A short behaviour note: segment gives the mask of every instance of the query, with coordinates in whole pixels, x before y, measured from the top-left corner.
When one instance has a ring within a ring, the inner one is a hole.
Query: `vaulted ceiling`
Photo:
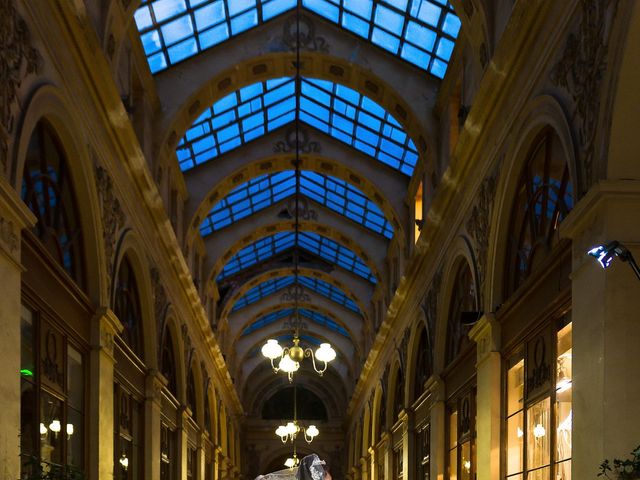
[[[158,122],[167,135],[157,150],[169,149],[189,196],[184,235],[188,242],[202,242],[206,253],[204,277],[215,293],[217,326],[229,367],[247,411],[260,411],[260,400],[280,385],[259,350],[268,338],[290,343],[293,305],[284,294],[296,281],[294,258],[299,261],[300,314],[304,324],[300,343],[313,348],[322,342],[330,342],[339,354],[322,381],[332,384],[326,410],[334,413],[346,405],[370,344],[365,337],[375,335],[375,304],[389,298],[395,289],[394,278],[414,234],[407,190],[425,170],[433,124],[430,113],[460,30],[460,21],[447,0],[143,0],[135,14],[135,21],[162,106]],[[294,235],[293,205],[297,189],[294,163],[296,147],[300,156],[300,235]],[[315,375],[304,367],[298,375],[311,391],[318,391]],[[292,53],[296,47],[295,10],[300,7],[300,63]],[[297,67],[302,78],[295,82]]]

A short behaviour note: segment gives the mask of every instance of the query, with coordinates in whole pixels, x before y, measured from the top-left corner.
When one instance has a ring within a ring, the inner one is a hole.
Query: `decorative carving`
[[[595,140],[598,128],[598,120],[600,108],[602,83],[607,63],[609,30],[619,2],[615,0],[580,0],[582,16],[577,32],[570,34],[566,42],[564,51],[558,63],[551,72],[551,80],[554,84],[567,90],[574,105],[573,119],[577,129],[580,154],[584,170],[578,173],[579,195],[582,196],[590,187],[594,180],[593,166],[595,157]]]
[[[0,217],[0,241],[8,252],[12,254],[16,253],[19,245],[18,240],[19,239],[18,235],[17,230],[13,222],[3,217]]]
[[[152,267],[150,273],[154,297],[154,311],[156,322],[157,336],[158,338],[157,345],[162,345],[162,337],[164,330],[165,311],[168,304],[166,292],[160,277],[159,271],[156,267]],[[161,364],[161,357],[162,353],[160,348],[158,351],[158,360]]]
[[[298,28],[296,20],[296,16],[289,17],[285,23],[283,30],[282,43],[291,51],[296,51],[299,43],[300,49],[304,49],[308,51],[327,53],[329,52],[329,46],[325,38],[316,35],[315,30],[315,26],[311,18],[305,15],[299,15],[299,32],[297,33]]]
[[[422,304],[422,308],[425,314],[425,326],[427,333],[427,348],[431,356],[430,362],[432,366],[434,361],[434,356],[436,333],[436,327],[438,307],[438,298],[442,280],[442,265],[440,265],[433,278],[432,277],[431,285]]]
[[[466,224],[467,231],[475,243],[476,256],[478,260],[478,282],[479,286],[483,286],[486,266],[490,229],[491,217],[496,186],[496,176],[492,174],[485,178],[476,197],[476,200]]]
[[[305,220],[317,220],[318,218],[317,212],[313,209],[310,208],[307,198],[299,195],[296,203],[296,196],[289,198],[286,209],[286,214],[287,218],[295,218],[296,214],[296,210],[298,210],[298,218]]]
[[[296,283],[289,286],[286,290],[281,296],[281,302],[296,302],[301,303],[306,302],[310,302],[310,297],[305,291],[303,286]]]
[[[195,350],[193,346],[188,332],[188,328],[185,322],[181,326],[182,335],[183,339],[184,350],[185,362],[185,372],[188,372],[190,368]]]
[[[9,140],[13,132],[15,116],[13,110],[18,91],[25,77],[29,74],[38,73],[40,62],[40,57],[37,50],[31,44],[29,31],[26,24],[20,17],[12,0],[0,0],[0,50],[2,54],[0,58],[0,166],[2,173],[6,173]]]
[[[321,153],[321,145],[315,141],[310,141],[310,135],[306,128],[299,126],[297,130],[297,139],[296,136],[296,128],[294,127],[287,129],[284,140],[277,141],[273,148],[274,153],[288,153],[297,151],[303,153]]]
[[[526,387],[527,395],[532,396],[539,388],[546,388],[551,379],[552,371],[549,360],[548,342],[545,335],[541,335],[531,342],[528,347],[527,376]]]
[[[290,317],[283,322],[283,328],[288,329],[295,331],[302,331],[308,329],[308,325],[302,318],[294,316]]]
[[[62,388],[64,384],[64,377],[60,363],[61,363],[61,354],[63,346],[60,338],[49,328],[44,336],[44,351],[42,357],[42,368],[44,377],[54,384],[55,384]]]
[[[113,333],[106,328],[102,328],[100,332],[100,342],[101,348],[105,350],[109,356],[113,356],[114,352],[114,337]]]
[[[103,167],[96,165],[96,182],[101,204],[102,211],[103,231],[103,238],[106,260],[108,268],[107,270],[109,289],[111,284],[112,263],[115,248],[116,236],[124,225],[125,221],[125,216],[119,201],[116,197],[113,186],[113,181],[109,174]]]

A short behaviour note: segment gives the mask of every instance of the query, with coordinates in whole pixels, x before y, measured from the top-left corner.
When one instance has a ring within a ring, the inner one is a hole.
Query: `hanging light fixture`
[[[294,301],[294,318],[290,323],[294,328],[293,345],[284,348],[274,339],[269,339],[261,350],[262,354],[271,361],[271,365],[275,373],[282,371],[288,374],[289,382],[293,382],[293,374],[300,368],[300,364],[304,358],[311,358],[314,370],[321,376],[326,370],[329,364],[336,356],[336,352],[329,343],[322,343],[315,352],[310,348],[302,348],[299,344],[300,323],[298,308],[299,299],[304,293],[298,283],[299,271],[299,262],[297,250],[294,253],[294,282],[292,290],[286,294],[287,298]],[[299,244],[300,188],[300,161],[299,128],[300,95],[301,89],[300,58],[300,29],[299,6],[296,6],[296,57],[295,66],[296,70],[295,77],[296,100],[295,135],[295,201],[293,206],[295,222],[294,227],[295,231],[294,244],[297,249]],[[321,368],[316,364],[316,360],[322,363]]]
[[[295,441],[299,433],[302,432],[307,443],[311,443],[315,437],[319,435],[319,429],[314,425],[310,425],[306,428],[299,425],[297,419],[297,388],[294,383],[294,394],[293,417],[293,421],[289,422],[285,425],[280,425],[275,431],[276,435],[279,436],[283,443],[292,442],[295,446]]]

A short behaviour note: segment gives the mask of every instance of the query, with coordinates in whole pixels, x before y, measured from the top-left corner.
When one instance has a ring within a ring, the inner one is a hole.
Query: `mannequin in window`
[[[325,462],[319,458],[317,454],[311,454],[301,459],[298,468],[286,469],[265,475],[258,476],[255,480],[332,480],[329,470]]]

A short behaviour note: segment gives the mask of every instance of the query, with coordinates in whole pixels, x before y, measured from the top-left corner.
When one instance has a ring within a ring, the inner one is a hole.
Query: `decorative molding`
[[[579,197],[583,196],[594,182],[595,142],[598,129],[602,85],[607,64],[609,31],[618,4],[617,0],[580,0],[582,15],[578,31],[569,35],[562,56],[551,72],[550,77],[553,84],[566,90],[571,97],[574,109],[573,120],[576,127],[579,145],[579,152],[584,170],[578,173]]]
[[[19,15],[12,0],[0,0],[0,49],[1,53],[0,60],[0,173],[6,174],[7,169],[9,142],[14,129],[15,117],[13,110],[17,98],[17,94],[26,76],[33,73],[37,74],[40,66],[40,56],[37,50],[32,46],[28,26]]]
[[[108,287],[110,292],[112,280],[112,266],[117,233],[121,230],[125,223],[125,215],[119,201],[114,192],[113,181],[106,169],[96,164],[95,171],[96,183],[101,205],[102,213],[103,238],[107,267]],[[92,151],[94,156],[95,161],[95,152]]]
[[[476,196],[476,200],[466,223],[466,230],[474,241],[478,266],[478,283],[480,292],[485,279],[487,257],[492,213],[497,181],[496,175],[494,172],[484,179]]]
[[[298,47],[298,42],[300,48],[312,52],[317,52],[328,53],[330,49],[328,43],[324,37],[317,36],[315,32],[315,24],[309,16],[302,14],[298,16],[294,15],[288,18],[283,28],[282,41],[283,45],[290,51],[296,51]],[[298,30],[296,19],[299,18],[299,33]]]
[[[301,284],[294,283],[286,289],[286,290],[281,296],[281,301],[289,303],[292,302],[299,302],[297,303],[310,302],[312,298],[306,293],[304,288]]]
[[[287,129],[284,136],[284,140],[277,141],[274,145],[273,150],[274,153],[289,153],[297,151],[303,153],[320,153],[322,149],[319,142],[310,140],[310,135],[307,129],[299,125],[298,128],[292,127]]]
[[[13,221],[10,220],[4,217],[0,217],[0,243],[5,250],[12,256],[18,253],[19,245],[19,233]]]

